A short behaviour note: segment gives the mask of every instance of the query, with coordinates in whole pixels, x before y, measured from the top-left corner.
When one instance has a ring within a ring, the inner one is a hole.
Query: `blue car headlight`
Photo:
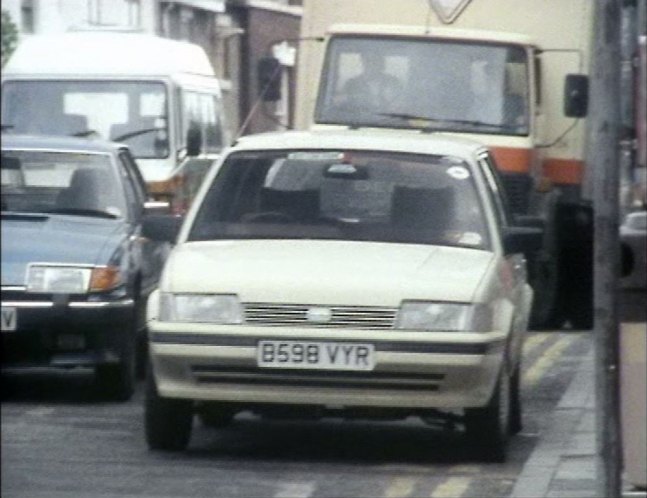
[[[28,266],[26,280],[27,292],[38,293],[55,293],[78,294],[107,291],[115,288],[123,283],[120,269],[114,266],[87,266],[67,264],[33,263]]]

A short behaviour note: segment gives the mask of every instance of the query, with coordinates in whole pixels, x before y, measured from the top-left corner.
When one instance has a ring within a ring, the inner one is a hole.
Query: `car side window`
[[[479,165],[486,181],[488,193],[495,209],[495,214],[499,226],[507,226],[511,225],[511,217],[507,208],[505,197],[505,193],[496,172],[495,165],[492,157],[488,154],[483,154],[479,160]]]
[[[126,166],[127,173],[131,179],[135,193],[140,203],[143,204],[148,198],[147,188],[144,180],[139,170],[135,161],[132,156],[126,149],[121,152],[122,160]]]
[[[127,155],[123,151],[119,155],[119,163],[120,173],[123,181],[131,215],[137,220],[141,217],[143,210],[143,205],[145,201],[145,194],[137,186],[137,182],[134,181]]]

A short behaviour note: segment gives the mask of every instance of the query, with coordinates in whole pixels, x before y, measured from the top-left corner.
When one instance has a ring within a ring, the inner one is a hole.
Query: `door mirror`
[[[259,96],[263,101],[271,102],[275,102],[281,99],[281,66],[280,62],[276,57],[262,57],[258,62],[257,69]]]
[[[543,230],[538,228],[530,227],[523,227],[516,226],[512,227],[505,227],[503,231],[503,241],[504,253],[509,254],[522,253],[527,256],[541,249],[543,241]]]
[[[191,125],[187,131],[186,144],[187,156],[194,157],[200,155],[202,147],[202,142],[203,138],[201,129],[195,125]]]
[[[171,213],[171,204],[167,201],[150,200],[145,202],[144,207],[144,213],[147,215],[166,215]]]
[[[183,220],[181,216],[167,215],[152,214],[144,216],[142,223],[142,235],[147,238],[159,242],[168,242],[175,243],[177,237]]]
[[[566,76],[564,91],[564,113],[567,117],[580,118],[587,116],[588,106],[588,76],[579,74],[570,74]]]

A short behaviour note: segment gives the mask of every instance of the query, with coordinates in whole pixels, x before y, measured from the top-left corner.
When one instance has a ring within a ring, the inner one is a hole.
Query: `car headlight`
[[[221,324],[240,324],[243,320],[243,314],[241,304],[237,295],[203,294],[182,294],[160,293],[160,321],[216,323]]]
[[[121,273],[118,267],[110,266],[100,266],[96,267],[90,266],[39,264],[29,264],[26,279],[27,292],[42,293],[56,293],[79,294],[90,292],[98,292],[111,290],[122,283]]]
[[[396,321],[396,328],[400,329],[434,331],[489,331],[492,327],[492,315],[490,306],[479,304],[473,304],[415,301],[404,301],[401,306]]]

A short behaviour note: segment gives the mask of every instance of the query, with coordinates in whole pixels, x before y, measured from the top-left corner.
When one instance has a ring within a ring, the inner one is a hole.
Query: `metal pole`
[[[615,498],[621,495],[622,452],[620,434],[619,357],[619,327],[618,294],[620,252],[619,245],[619,210],[620,120],[621,0],[595,0],[595,14],[590,96],[591,108],[588,133],[587,160],[593,179],[593,193],[595,217],[594,248],[595,366],[596,396],[596,428],[597,440],[596,463],[598,496]]]

